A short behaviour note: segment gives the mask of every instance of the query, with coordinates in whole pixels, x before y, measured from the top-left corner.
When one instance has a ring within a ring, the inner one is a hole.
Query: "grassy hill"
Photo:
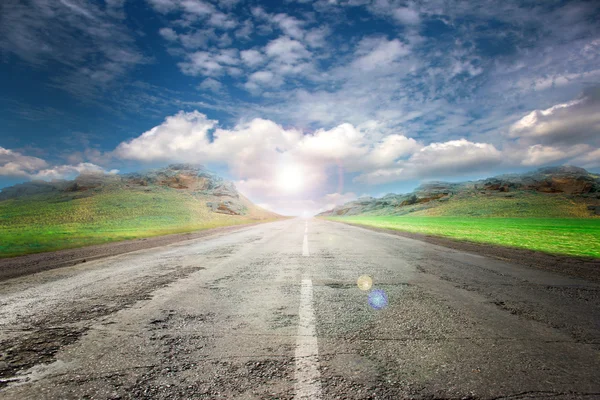
[[[232,184],[200,168],[179,165],[142,174],[116,175],[83,175],[72,181],[27,183],[4,189],[0,194],[0,257],[4,257],[83,246],[121,240],[192,231],[217,227],[271,220],[281,217],[253,204],[236,190]]]
[[[365,197],[345,204],[319,214],[321,216],[377,216],[404,215],[425,216],[508,217],[594,218],[600,216],[600,177],[581,168],[567,166],[546,168],[523,174],[505,175],[478,181],[457,183],[433,182],[422,184],[414,192],[406,194],[389,194],[381,198]]]
[[[453,183],[435,182],[424,184],[411,193],[402,195],[390,194],[380,198],[363,198],[340,206],[319,215],[334,220],[401,231],[454,238],[455,239],[542,251],[549,253],[600,258],[600,180],[598,176],[580,168],[567,166],[542,169],[524,174],[505,175],[474,182]]]

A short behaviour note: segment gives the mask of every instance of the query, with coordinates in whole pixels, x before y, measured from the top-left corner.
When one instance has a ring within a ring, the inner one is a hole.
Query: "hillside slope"
[[[276,219],[281,216],[256,206],[237,191],[233,184],[203,169],[187,165],[172,165],[166,168],[140,173],[117,175],[88,174],[80,176],[73,181],[30,182],[3,189],[0,193],[0,256],[9,256],[74,247],[120,240],[191,231],[202,229]]]
[[[414,192],[406,194],[389,194],[381,198],[361,198],[320,214],[318,216],[393,216],[410,214],[416,216],[536,217],[553,218],[592,218],[600,216],[600,177],[581,168],[569,166],[543,168],[529,173],[504,175],[477,181],[460,183],[432,182],[421,185]]]

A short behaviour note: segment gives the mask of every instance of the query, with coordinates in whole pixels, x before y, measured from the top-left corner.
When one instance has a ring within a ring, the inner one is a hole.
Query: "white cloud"
[[[221,92],[223,89],[223,85],[218,81],[212,78],[207,78],[199,85],[199,89],[204,90],[206,90],[214,92]]]
[[[463,139],[459,140],[453,140],[441,143],[432,143],[426,146],[416,153],[408,160],[407,165],[415,169],[415,176],[450,176],[455,174],[472,173],[475,168],[484,171],[488,168],[498,165],[502,160],[502,153],[492,145],[487,143],[476,143]]]
[[[255,67],[261,65],[265,59],[264,55],[260,52],[254,49],[244,50],[239,53],[243,62],[250,67]]]
[[[304,46],[303,44],[296,40],[291,39],[287,37],[280,37],[269,42],[265,48],[265,51],[267,55],[278,60],[283,64],[293,64],[303,59],[309,58],[311,54]]]
[[[382,38],[366,38],[361,41],[356,52],[357,57],[353,63],[353,66],[359,69],[367,71],[388,67],[391,63],[411,53],[409,47],[397,39],[389,40]]]
[[[357,159],[367,154],[368,150],[364,145],[364,135],[351,124],[345,123],[328,130],[320,129],[311,135],[306,135],[299,144],[298,153],[310,159],[332,161],[350,159]]]
[[[600,148],[590,151],[580,156],[578,156],[571,161],[572,164],[586,168],[600,168]]]
[[[372,165],[379,167],[390,165],[395,161],[403,157],[414,153],[422,148],[422,145],[412,138],[408,138],[402,135],[392,134],[387,136],[379,143],[374,148],[369,155],[368,162]]]
[[[47,166],[47,162],[40,158],[22,155],[21,153],[0,147],[0,176],[25,177],[29,177],[31,173]]]
[[[212,31],[199,30],[184,34],[180,34],[178,37],[182,45],[187,49],[194,49],[206,47],[210,39],[215,37]]]
[[[204,149],[209,146],[208,132],[216,125],[216,121],[207,119],[204,114],[195,111],[190,113],[180,112],[173,116],[167,117],[163,124],[155,127],[130,141],[121,143],[115,150],[115,154],[122,158],[143,161],[202,161],[195,159],[204,153]]]
[[[419,13],[413,9],[408,7],[400,7],[392,11],[393,17],[397,20],[403,24],[408,25],[415,25],[420,23]]]
[[[589,91],[585,97],[570,102],[558,104],[547,109],[533,111],[522,118],[510,127],[510,136],[528,141],[536,141],[543,144],[574,143],[600,138],[600,87]]]
[[[237,49],[224,49],[219,51],[219,52],[215,54],[215,60],[220,63],[222,64],[229,65],[237,65],[239,62],[239,57]]]
[[[277,23],[281,30],[288,36],[295,39],[301,40],[304,36],[305,32],[304,33],[303,27],[304,23],[294,17],[283,14],[278,14],[272,17],[272,18],[275,23]]]
[[[310,30],[305,34],[304,40],[309,46],[313,48],[317,48],[324,47],[326,43],[326,38],[331,34],[331,30],[327,27],[321,27]]]
[[[227,30],[235,28],[238,24],[237,21],[228,15],[220,12],[215,12],[209,17],[208,24],[220,29]]]
[[[162,28],[159,30],[159,34],[165,39],[169,41],[175,41],[179,38],[177,34],[172,28],[168,28],[164,27],[166,28]]]
[[[273,72],[269,71],[258,71],[251,74],[248,79],[249,81],[258,85],[269,87],[278,87],[283,83],[280,77],[277,77]]]
[[[562,147],[545,146],[540,144],[529,146],[521,165],[530,166],[536,166],[559,162],[582,154],[588,152],[588,154],[594,154],[594,152],[589,152],[590,146],[582,144],[560,148]]]
[[[394,167],[378,169],[372,172],[364,173],[354,179],[358,182],[372,184],[379,184],[396,181],[426,178],[445,177],[477,172],[479,174],[488,171],[502,162],[502,153],[491,144],[471,142],[465,139],[436,143],[432,143],[422,148],[405,161],[398,161]]]
[[[113,173],[117,173],[117,170],[107,171],[103,168],[97,165],[90,163],[81,163],[74,165],[61,165],[48,168],[48,163],[44,160],[36,157],[26,156],[18,152],[0,147],[0,176],[4,176],[43,180],[62,179],[72,179],[84,172]]]
[[[212,4],[199,0],[183,0],[180,4],[184,11],[191,14],[195,14],[200,16],[204,16],[209,15],[215,12],[215,8]]]
[[[222,65],[214,59],[213,54],[203,51],[199,51],[187,55],[187,61],[178,64],[184,74],[194,76],[198,75],[215,76],[220,75],[223,69]]]
[[[399,134],[381,135],[372,130],[362,130],[348,123],[342,124],[328,130],[319,129],[310,134],[293,129],[286,129],[269,120],[257,119],[237,125],[231,129],[216,128],[218,122],[207,119],[205,115],[195,111],[190,113],[182,112],[167,118],[164,123],[130,141],[121,143],[113,153],[119,158],[150,162],[159,161],[179,161],[209,164],[213,163],[227,165],[230,172],[246,192],[261,195],[275,195],[282,191],[277,182],[277,172],[289,166],[302,171],[301,175],[306,181],[306,187],[317,188],[326,181],[328,168],[341,166],[345,172],[363,172],[359,179],[369,183],[377,183],[405,178],[393,174],[398,167],[411,170],[410,177],[430,176],[436,173],[462,173],[475,166],[484,167],[499,162],[500,154],[492,145],[461,140],[423,146],[415,140]],[[207,133],[214,129],[212,142]],[[263,80],[269,80],[266,73]]]
[[[236,38],[241,39],[250,40],[251,38],[251,34],[252,34],[254,30],[254,26],[251,20],[247,19],[249,20],[246,20],[242,23],[240,28],[236,30],[235,35]]]
[[[232,75],[236,74],[237,69],[233,67],[239,63],[238,53],[236,49],[223,49],[218,52],[212,53],[204,51],[195,52],[187,55],[187,61],[178,64],[182,72],[188,75],[195,76],[199,75],[210,76],[218,76],[225,72],[227,72]]]
[[[117,174],[119,171],[115,169],[108,171],[97,165],[90,163],[80,163],[76,165],[63,165],[57,166],[47,169],[41,170],[30,176],[33,179],[45,180],[49,181],[55,179],[73,179],[83,173]]]

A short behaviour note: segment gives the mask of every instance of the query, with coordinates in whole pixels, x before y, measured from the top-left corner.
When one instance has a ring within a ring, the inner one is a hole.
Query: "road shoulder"
[[[476,254],[513,263],[563,274],[596,282],[600,282],[600,259],[589,257],[578,257],[550,254],[537,251],[499,246],[490,244],[471,242],[442,237],[401,231],[339,221],[322,220],[369,230],[413,239],[432,244],[457,250]]]
[[[97,245],[48,252],[38,253],[9,258],[0,258],[0,282],[10,279],[57,268],[72,266],[90,261],[140,250],[164,246],[183,241],[216,236],[248,228],[257,224],[274,222],[270,220],[260,222],[220,227],[191,232],[121,241]]]

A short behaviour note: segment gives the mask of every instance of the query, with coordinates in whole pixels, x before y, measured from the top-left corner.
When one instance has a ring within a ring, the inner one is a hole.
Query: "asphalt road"
[[[230,233],[134,252],[0,282],[0,399],[121,399],[134,398],[169,399],[183,398],[228,399],[368,399],[525,398],[582,399],[600,398],[600,285],[590,282],[405,238],[327,221],[294,219],[249,227]],[[368,274],[373,280],[371,291],[358,289],[357,278]]]

